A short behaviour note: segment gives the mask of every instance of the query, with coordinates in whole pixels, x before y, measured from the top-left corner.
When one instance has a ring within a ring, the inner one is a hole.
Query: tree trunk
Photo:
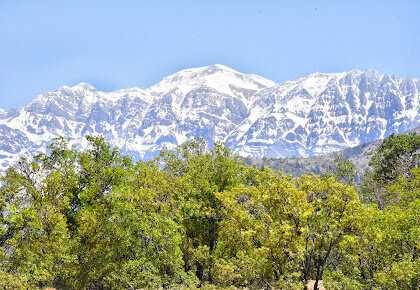
[[[309,241],[309,238],[306,238],[305,249],[305,255],[303,268],[302,279],[304,283],[305,287],[306,290],[307,288],[306,284],[307,285],[311,268],[312,258],[311,260],[312,253],[309,253],[308,245]]]
[[[319,287],[319,281],[322,280],[322,275],[323,273],[322,266],[319,261],[317,264],[317,266],[316,277],[314,285],[314,290],[318,290],[319,289],[318,285]]]
[[[200,283],[202,282],[204,277],[203,278],[204,274],[204,268],[201,263],[197,263],[196,266],[196,275],[200,281]]]

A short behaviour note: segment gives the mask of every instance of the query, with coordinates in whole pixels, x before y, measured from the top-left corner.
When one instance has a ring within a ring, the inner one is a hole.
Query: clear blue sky
[[[142,1],[73,0],[69,1],[19,0],[0,0],[0,107],[8,108],[22,105],[39,93],[56,88],[61,85],[86,81],[104,90],[109,90],[133,86],[145,87],[180,69],[216,63],[221,63],[245,72],[256,73],[279,82],[316,71],[328,72],[348,70],[353,68],[370,69],[411,77],[420,76],[420,0],[403,0],[299,1],[194,0]]]

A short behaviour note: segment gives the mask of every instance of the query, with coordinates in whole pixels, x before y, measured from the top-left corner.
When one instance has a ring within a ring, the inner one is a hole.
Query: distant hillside
[[[284,172],[284,173],[295,176],[299,176],[306,173],[312,173],[319,174],[326,173],[334,169],[334,160],[340,155],[349,160],[356,166],[359,177],[359,179],[368,166],[369,161],[374,150],[381,144],[382,140],[377,140],[377,141],[345,149],[341,151],[320,156],[305,158],[265,158],[261,159],[255,158],[245,158],[244,160],[247,165],[254,165],[258,167],[267,167]],[[420,134],[420,126],[411,131]]]

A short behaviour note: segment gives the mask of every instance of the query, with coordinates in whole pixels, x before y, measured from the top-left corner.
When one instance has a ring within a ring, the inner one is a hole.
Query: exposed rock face
[[[213,65],[206,67],[183,70],[164,79],[159,83],[147,89],[132,88],[113,92],[102,92],[87,84],[83,83],[70,87],[66,86],[38,96],[32,102],[17,110],[0,110],[0,168],[4,168],[16,160],[19,156],[45,150],[46,146],[55,136],[63,135],[76,147],[85,147],[84,136],[90,134],[102,135],[112,144],[119,147],[122,151],[139,159],[153,158],[162,148],[172,148],[194,137],[204,138],[210,145],[217,141],[225,142],[235,153],[250,157],[301,157],[318,155],[336,151],[381,139],[393,133],[400,133],[420,125],[419,100],[420,81],[415,79],[404,79],[375,72],[355,71],[340,73],[324,74],[318,73],[280,84],[255,75],[244,74],[222,65]]]

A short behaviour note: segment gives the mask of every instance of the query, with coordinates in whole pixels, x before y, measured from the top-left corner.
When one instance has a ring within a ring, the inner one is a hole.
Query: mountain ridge
[[[303,157],[321,155],[381,139],[392,133],[400,133],[420,125],[419,96],[420,81],[416,79],[404,79],[374,71],[353,70],[339,73],[315,73],[279,84],[254,74],[244,74],[223,65],[215,65],[182,70],[166,77],[159,82],[147,88],[130,88],[107,92],[98,90],[91,85],[83,82],[72,86],[62,86],[54,91],[41,94],[20,109],[0,110],[0,168],[11,164],[21,155],[29,155],[39,151],[44,151],[48,143],[55,137],[60,135],[69,139],[72,146],[79,147],[85,146],[84,136],[90,134],[103,136],[113,145],[138,159],[150,159],[164,148],[172,148],[190,139],[197,137],[204,138],[210,146],[216,141],[222,141],[236,153],[248,157],[280,157],[297,156]]]

